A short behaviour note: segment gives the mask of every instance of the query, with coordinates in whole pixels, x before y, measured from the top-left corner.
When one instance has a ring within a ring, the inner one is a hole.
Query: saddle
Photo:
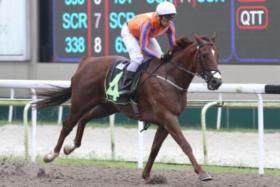
[[[144,71],[148,66],[148,64],[151,60],[152,59],[148,59],[147,61],[142,63],[138,69],[132,81],[131,90],[129,96],[125,93],[124,95],[120,94],[120,89],[123,78],[124,71],[131,61],[127,60],[120,60],[113,64],[110,68],[107,74],[105,81],[105,91],[107,100],[116,104],[123,104],[121,105],[131,104],[131,102],[137,103],[137,99],[136,90],[141,76]]]

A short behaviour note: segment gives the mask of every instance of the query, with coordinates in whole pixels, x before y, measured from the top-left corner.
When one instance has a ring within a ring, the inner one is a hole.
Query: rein
[[[201,75],[197,73],[191,71],[181,66],[176,63],[172,63],[172,61],[168,62],[166,62],[174,66],[175,68],[180,70],[189,75],[198,77],[204,80],[205,80],[205,73],[204,73]],[[152,74],[157,78],[166,81],[167,83],[171,85],[177,89],[181,91],[187,91],[187,89],[185,88],[183,88],[172,81],[165,77],[165,78],[157,74]],[[205,45],[212,45],[212,43],[204,43],[206,44],[196,46],[196,51],[197,49],[198,53],[196,56],[196,61],[202,64],[200,57],[200,48],[204,46]],[[205,68],[203,65],[203,72],[205,72]]]
[[[184,92],[185,91],[187,91],[187,89],[185,88],[180,87],[180,86],[168,79],[156,74],[152,74],[157,78],[165,81],[177,89]]]
[[[193,76],[197,76],[200,77],[199,74],[193,72],[187,69],[186,69],[179,65],[175,63],[170,62],[169,64],[171,64],[177,68],[175,69],[178,69],[184,72],[185,73],[189,74]]]
[[[170,64],[174,66],[175,68],[180,70],[187,74],[192,75],[190,76],[195,76],[207,81],[206,79],[207,79],[208,74],[206,73],[206,69],[204,65],[200,56],[200,48],[206,45],[213,45],[213,43],[208,42],[210,43],[206,43],[199,45],[197,45],[196,50],[198,52],[196,55],[196,61],[199,62],[203,70],[201,74],[194,72],[191,71],[187,69],[176,63],[173,63],[170,59],[170,61],[163,63],[162,61],[152,72],[152,73],[145,72],[143,73],[148,73],[149,75],[145,80],[140,83],[139,87],[141,87],[147,79],[152,78],[150,77],[155,77],[166,82],[174,87],[180,91],[187,91],[187,89],[185,88],[183,88],[167,78],[168,77],[163,77],[155,73],[163,64]],[[173,50],[172,54],[172,56],[174,52]]]
[[[202,67],[203,70],[202,75],[199,74],[191,71],[181,66],[176,63],[168,62],[177,68],[178,69],[184,72],[193,76],[196,76],[204,80],[205,80],[205,76],[203,76],[207,73],[205,73],[207,68],[205,68],[204,64],[201,62],[203,61],[200,56],[200,48],[201,48],[206,45],[211,45],[212,47],[213,43],[209,42],[210,43],[206,43],[199,45],[197,45],[196,50],[199,53],[196,56],[196,61],[199,62]]]

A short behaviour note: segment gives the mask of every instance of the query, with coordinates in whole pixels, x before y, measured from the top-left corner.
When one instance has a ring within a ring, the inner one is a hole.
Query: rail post
[[[144,123],[143,121],[139,121],[138,119],[138,158],[137,167],[139,168],[143,168],[143,139],[144,141],[143,135],[144,137],[143,132],[140,131],[144,128]]]
[[[202,109],[201,114],[201,120],[202,136],[203,151],[204,159],[204,163],[207,164],[208,164],[208,152],[206,136],[206,113],[208,109],[209,108],[213,106],[217,105],[220,103],[217,101],[213,102],[211,102],[206,104]]]
[[[14,106],[12,105],[9,106],[9,107],[8,122],[11,123],[13,119],[13,110]],[[12,101],[15,97],[15,93],[14,88],[11,88],[10,91],[10,98]]]
[[[109,121],[111,133],[111,156],[112,160],[115,160],[115,127],[114,129],[115,125],[114,127],[115,119],[115,114],[113,114],[109,116]]]
[[[24,137],[25,153],[25,160],[29,160],[29,137],[28,133],[29,135],[28,130],[29,132],[28,125],[28,111],[32,103],[32,101],[31,101],[27,103],[24,108],[23,118],[24,126]]]
[[[261,94],[257,94],[258,98],[258,134],[259,154],[259,173],[260,175],[264,175],[264,126],[263,109],[263,99]]]

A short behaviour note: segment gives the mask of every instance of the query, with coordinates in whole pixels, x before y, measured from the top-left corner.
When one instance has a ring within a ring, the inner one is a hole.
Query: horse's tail
[[[40,109],[52,106],[56,106],[60,105],[68,100],[71,96],[71,87],[67,88],[57,87],[54,89],[45,91],[36,93],[39,96],[44,97],[44,99],[37,101],[35,104],[38,110],[39,109]]]

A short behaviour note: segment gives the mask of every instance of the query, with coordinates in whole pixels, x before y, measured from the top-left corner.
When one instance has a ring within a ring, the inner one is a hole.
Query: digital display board
[[[280,1],[274,0],[201,0],[169,0],[176,5],[178,14],[175,19],[176,33],[177,37],[185,35],[192,38],[195,33],[210,36],[213,32],[217,32],[217,45],[219,49],[221,63],[226,64],[280,64],[280,49],[278,45],[280,42],[280,23],[278,20],[280,16]],[[52,0],[52,40],[53,60],[56,62],[79,62],[80,58],[86,56],[120,55],[127,56],[127,52],[120,36],[122,25],[139,13],[150,12],[154,11],[158,3],[165,0]],[[165,52],[169,48],[166,36],[159,37],[159,42]]]

